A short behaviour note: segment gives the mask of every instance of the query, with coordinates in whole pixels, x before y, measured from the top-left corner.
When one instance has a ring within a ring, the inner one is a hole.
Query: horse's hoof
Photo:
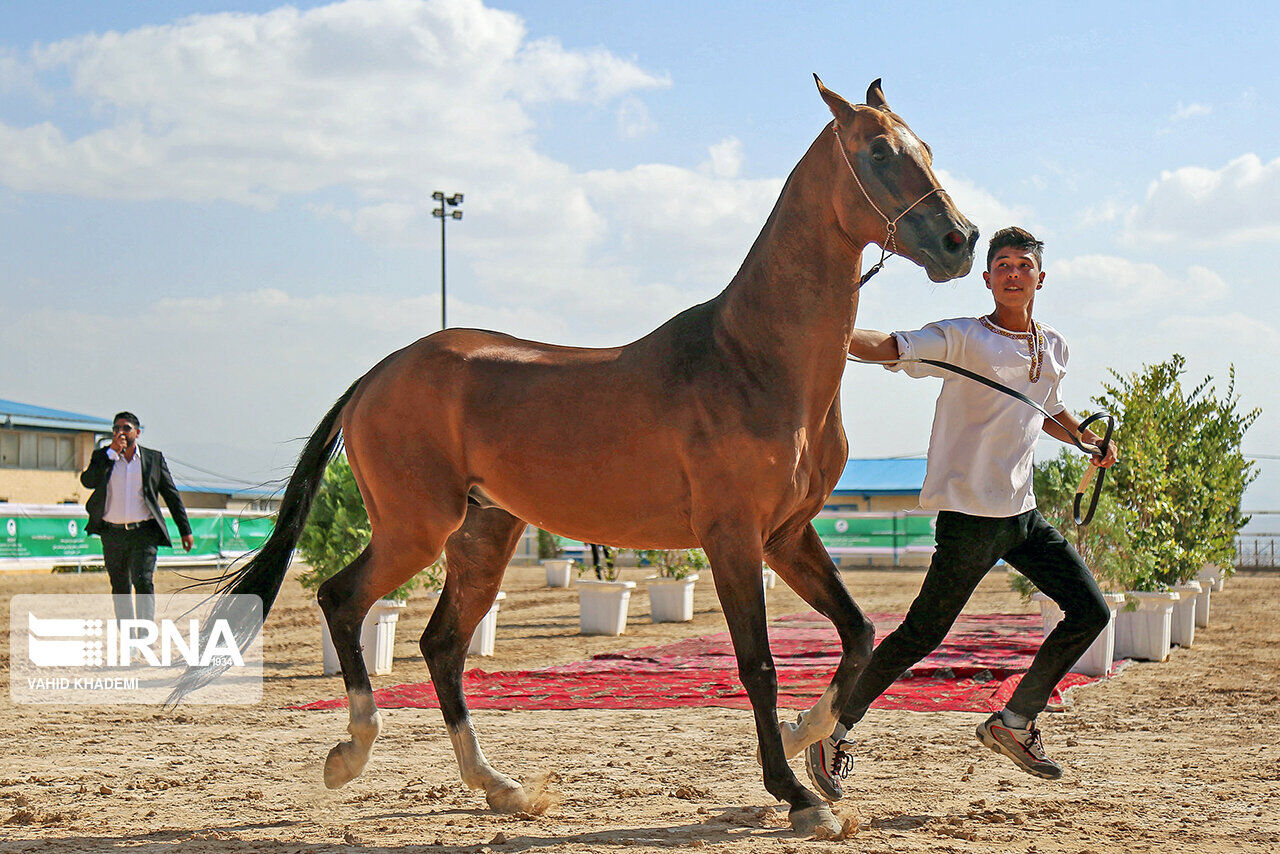
[[[833,838],[842,832],[843,826],[829,807],[823,804],[813,806],[801,809],[792,809],[789,814],[789,820],[794,831],[805,836],[821,836],[825,838]]]
[[[368,752],[361,757],[357,756],[357,749],[352,741],[338,743],[329,753],[324,766],[324,781],[326,788],[331,789],[339,788],[360,775],[368,760]]]
[[[553,804],[554,799],[546,789],[551,775],[543,774],[530,781],[527,786],[516,785],[501,788],[486,793],[486,800],[490,808],[499,813],[506,814],[516,814],[541,815]]]
[[[530,799],[522,786],[517,785],[511,788],[504,788],[486,793],[486,800],[490,808],[496,812],[504,814],[511,814],[525,812]]]

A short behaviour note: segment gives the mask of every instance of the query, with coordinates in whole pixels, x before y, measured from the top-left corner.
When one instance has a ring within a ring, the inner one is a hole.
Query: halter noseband
[[[898,221],[915,207],[935,193],[946,192],[944,188],[937,186],[927,192],[891,220],[872,199],[861,182],[844,148],[835,124],[831,127],[837,140],[837,146],[856,184],[871,207],[886,223],[886,237],[881,247],[882,251],[880,259],[860,278],[856,289],[862,286],[883,267],[884,263],[891,254],[898,254],[896,250],[896,233]]]

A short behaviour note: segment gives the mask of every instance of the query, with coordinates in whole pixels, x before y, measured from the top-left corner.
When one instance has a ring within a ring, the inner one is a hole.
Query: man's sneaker
[[[1039,731],[1033,722],[1026,728],[1009,727],[998,711],[977,727],[976,734],[979,740],[992,750],[1009,758],[1021,769],[1033,775],[1046,779],[1059,779],[1063,769],[1045,755]]]
[[[842,725],[838,724],[831,736],[819,740],[805,749],[805,767],[810,779],[823,797],[830,801],[836,801],[844,797],[841,780],[848,776],[852,768],[853,760],[852,752],[853,743]]]

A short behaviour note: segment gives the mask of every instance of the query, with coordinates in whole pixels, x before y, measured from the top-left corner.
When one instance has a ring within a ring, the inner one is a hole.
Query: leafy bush
[[[1193,579],[1205,563],[1215,563],[1229,570],[1234,554],[1234,537],[1248,520],[1239,514],[1244,489],[1258,474],[1240,452],[1244,434],[1260,414],[1259,408],[1240,413],[1233,367],[1225,395],[1217,397],[1208,377],[1188,393],[1180,384],[1186,359],[1176,354],[1168,360],[1125,377],[1113,372],[1114,384],[1104,384],[1104,394],[1094,400],[1117,414],[1122,429],[1124,460],[1112,470],[1113,497],[1130,519],[1133,550],[1152,559],[1129,567],[1113,579],[1133,590],[1162,590],[1168,585]]]
[[[326,580],[350,564],[366,548],[371,536],[371,528],[365,508],[349,464],[342,454],[329,462],[298,545],[299,554],[310,568],[298,578],[304,588],[315,590]],[[383,598],[406,601],[414,588],[421,586],[430,589],[439,589],[444,583],[444,557]]]
[[[1217,397],[1207,378],[1188,393],[1180,384],[1186,359],[1176,354],[1168,360],[1124,377],[1113,371],[1114,379],[1094,401],[1116,415],[1121,461],[1111,469],[1092,523],[1083,530],[1074,526],[1072,516],[1074,492],[1086,469],[1087,459],[1067,449],[1035,466],[1034,487],[1040,512],[1066,536],[1104,585],[1116,590],[1157,591],[1194,578],[1206,562],[1230,568],[1236,533],[1249,520],[1238,512],[1245,487],[1256,477],[1255,466],[1240,453],[1244,434],[1261,413],[1258,409],[1240,413],[1232,367],[1225,396]],[[1035,589],[1025,578],[1011,572],[1009,583],[1026,597]]]
[[[702,549],[687,549],[685,550],[641,550],[636,552],[638,556],[655,568],[660,577],[677,580],[683,580],[691,575],[709,569],[709,562]]]

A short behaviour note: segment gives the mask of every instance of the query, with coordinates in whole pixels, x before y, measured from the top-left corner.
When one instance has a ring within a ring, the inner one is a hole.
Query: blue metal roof
[[[111,433],[112,421],[94,416],[0,399],[0,427],[35,427],[103,433]]]
[[[277,497],[284,495],[282,488],[258,487],[250,487],[235,485],[201,484],[188,484],[179,481],[175,484],[180,492],[211,494],[220,494],[234,497],[239,496],[260,498]]]
[[[855,494],[862,495],[877,494],[886,495],[895,494],[902,495],[919,493],[923,486],[926,469],[926,458],[892,459],[860,459],[854,458],[849,460],[834,490],[834,494]]]

